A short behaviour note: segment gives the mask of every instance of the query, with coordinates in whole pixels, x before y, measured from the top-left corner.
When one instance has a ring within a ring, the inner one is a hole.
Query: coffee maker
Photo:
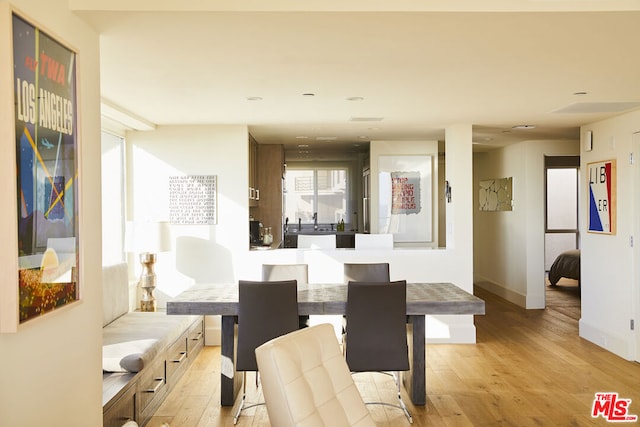
[[[262,228],[263,226],[261,222],[256,220],[250,220],[249,222],[250,228],[249,226],[250,232],[250,245],[262,245]]]

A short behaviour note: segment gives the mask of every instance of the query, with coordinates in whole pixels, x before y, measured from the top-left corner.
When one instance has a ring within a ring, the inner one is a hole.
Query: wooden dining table
[[[407,283],[407,328],[410,364],[410,370],[403,373],[403,383],[413,405],[426,405],[426,358],[425,315],[481,315],[485,313],[485,304],[483,300],[451,283]],[[221,406],[233,406],[241,384],[242,376],[235,373],[235,350],[237,339],[238,283],[228,284],[196,284],[167,302],[167,315],[220,315],[222,319],[221,346]],[[347,285],[342,283],[335,284],[320,284],[298,285],[298,315],[342,315],[346,314],[347,292]]]

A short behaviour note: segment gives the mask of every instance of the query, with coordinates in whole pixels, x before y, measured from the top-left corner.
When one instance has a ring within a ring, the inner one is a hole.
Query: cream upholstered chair
[[[394,245],[393,238],[393,234],[387,233],[375,234],[371,234],[355,233],[355,249],[393,249]]]
[[[321,235],[309,235],[302,234],[298,235],[297,246],[298,248],[313,249],[335,249],[337,244],[336,236],[335,234]]]
[[[272,427],[307,426],[348,426],[367,427],[375,425],[351,376],[347,365],[343,357],[332,326],[328,324],[321,324],[293,332],[267,342],[256,348],[256,357],[261,376],[263,392],[270,421]]]

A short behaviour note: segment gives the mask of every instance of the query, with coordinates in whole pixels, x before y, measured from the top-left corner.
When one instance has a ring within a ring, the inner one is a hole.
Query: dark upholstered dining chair
[[[308,264],[262,264],[262,281],[269,281],[296,280],[298,285],[304,285],[308,284]],[[309,325],[309,315],[299,316],[299,328],[308,327]]]
[[[401,397],[401,371],[409,371],[409,364],[406,322],[406,280],[390,282],[360,282],[352,281],[348,282],[346,317],[346,334],[344,343],[347,363],[352,372],[395,372],[394,378],[396,382],[399,404],[393,404],[385,402],[370,402],[399,408],[403,410],[410,423],[413,419]]]
[[[344,273],[343,280],[345,284],[351,281],[366,282],[389,282],[390,280],[389,263],[344,263]],[[342,333],[344,338],[346,323],[346,316],[343,316],[342,323]]]
[[[389,263],[344,263],[344,283],[348,283],[349,281],[370,282],[390,282]]]
[[[261,404],[261,403],[246,405],[246,371],[258,372],[255,354],[255,348],[272,339],[298,329],[297,280],[277,281],[246,281],[240,280],[239,285],[238,334],[236,364],[236,370],[243,373],[242,399],[234,418],[234,425],[236,424],[242,410]]]

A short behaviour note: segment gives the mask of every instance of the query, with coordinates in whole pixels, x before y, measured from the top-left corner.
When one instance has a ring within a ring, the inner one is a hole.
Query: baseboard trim
[[[609,332],[599,328],[597,326],[590,324],[582,319],[579,319],[579,336],[599,346],[608,351],[612,352],[620,357],[630,361],[634,360],[633,344],[632,339],[627,340],[623,337],[609,333]]]
[[[479,280],[474,282],[476,286],[488,291],[500,297],[521,307],[526,308],[527,306],[526,296],[520,293],[504,287],[500,285],[490,281],[486,280]]]

